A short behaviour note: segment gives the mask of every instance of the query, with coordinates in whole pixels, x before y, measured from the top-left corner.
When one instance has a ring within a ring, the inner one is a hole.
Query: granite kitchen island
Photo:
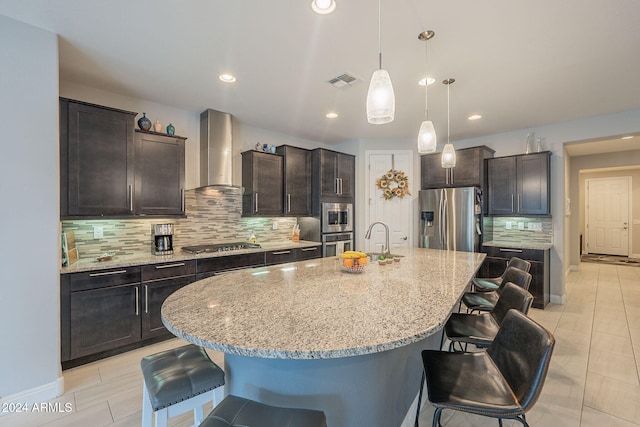
[[[372,262],[361,274],[344,273],[337,258],[326,258],[245,270],[207,278],[182,288],[167,298],[162,308],[163,323],[175,335],[200,346],[225,352],[226,392],[275,405],[304,407],[324,410],[330,427],[375,426],[401,426],[417,394],[421,373],[420,351],[425,348],[435,348],[439,345],[441,328],[484,259],[484,254],[414,248],[396,251],[403,256],[400,262],[382,266]]]

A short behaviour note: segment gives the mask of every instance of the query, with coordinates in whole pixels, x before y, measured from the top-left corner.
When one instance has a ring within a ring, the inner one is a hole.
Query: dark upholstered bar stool
[[[489,291],[493,291],[497,290],[500,285],[504,280],[504,275],[509,267],[514,267],[526,272],[530,271],[531,264],[530,262],[517,257],[512,257],[508,262],[505,270],[501,276],[493,278],[476,278],[472,279],[472,282],[474,290],[480,292]]]
[[[510,282],[519,286],[528,291],[532,278],[533,277],[529,273],[514,267],[508,267],[503,276],[503,282],[495,291],[473,292],[466,292],[461,299],[461,303],[466,306],[468,311],[491,311],[495,305],[501,293],[505,283]]]
[[[415,425],[417,427],[424,383],[426,379],[428,398],[436,408],[433,420],[433,427],[441,426],[440,420],[443,409],[450,409],[499,419],[500,427],[503,419],[514,419],[527,426],[525,414],[536,402],[542,389],[546,377],[555,340],[552,334],[525,315],[515,310],[510,310],[506,316],[499,331],[490,347],[485,351],[469,353],[455,353],[432,350],[422,350],[422,360],[424,369],[423,378],[420,387]]]
[[[508,281],[504,286],[499,298],[494,308],[488,313],[479,314],[457,313],[452,313],[445,324],[444,329],[446,335],[451,342],[449,348],[450,351],[455,349],[455,344],[464,345],[465,352],[468,344],[472,344],[478,347],[486,347],[490,345],[500,328],[504,318],[510,309],[514,309],[519,311],[526,315],[533,302],[533,296],[526,290]]]
[[[199,427],[326,427],[326,417],[322,411],[296,408],[287,408],[271,406],[229,394],[209,415]]]
[[[203,348],[190,344],[177,348],[168,350],[144,357],[141,361],[141,366],[144,379],[143,390],[143,400],[142,427],[151,426],[152,415],[155,411],[155,427],[166,426],[168,418],[192,410],[194,411],[194,422],[197,426],[203,419],[203,405],[208,402],[213,402],[214,407],[224,398],[224,387],[225,379],[223,370],[211,360]]]

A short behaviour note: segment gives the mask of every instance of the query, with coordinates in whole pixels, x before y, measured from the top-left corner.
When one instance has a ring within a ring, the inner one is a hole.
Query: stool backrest
[[[547,373],[551,356],[555,343],[553,335],[543,327],[532,320],[525,315],[515,310],[510,310],[504,319],[497,334],[487,352],[510,386],[525,412],[535,404],[542,389]]]
[[[530,271],[531,264],[530,262],[517,257],[513,257],[507,262],[507,267],[513,267],[517,268],[526,272]]]
[[[491,310],[490,315],[494,318],[498,325],[502,324],[504,318],[510,310],[514,309],[526,315],[531,307],[534,298],[527,290],[511,282],[505,282],[503,289],[493,309]]]
[[[528,290],[532,279],[532,275],[525,271],[519,269],[515,267],[508,267],[503,275],[503,279],[501,285],[497,291],[499,293],[501,293],[504,286],[508,281],[519,286],[526,290]]]

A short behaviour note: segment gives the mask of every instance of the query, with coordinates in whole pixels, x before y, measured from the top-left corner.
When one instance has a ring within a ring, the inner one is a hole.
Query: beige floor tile
[[[30,427],[42,425],[61,419],[65,418],[76,411],[74,396],[71,392],[70,394],[65,394],[55,399],[45,402],[48,404],[47,408],[35,407],[32,405],[26,405],[26,407],[21,407],[20,412],[14,412],[8,415],[0,417],[0,426],[5,427]]]
[[[109,407],[107,402],[101,402],[93,406],[89,407],[84,410],[75,412],[63,418],[60,418],[50,423],[44,424],[47,427],[85,427],[90,426],[95,427],[112,425],[113,421]]]
[[[591,332],[593,319],[591,315],[585,314],[580,314],[564,313],[561,317],[558,323],[558,329],[564,329],[576,332],[590,334]]]
[[[135,376],[122,376],[96,386],[85,388],[76,392],[76,403],[78,411],[82,411],[86,408],[94,405],[98,402],[107,400],[112,396],[116,396],[120,394],[125,393],[131,390],[136,390],[140,388],[142,379]]]
[[[619,315],[618,318],[604,317],[598,317],[594,318],[593,325],[593,332],[605,333],[625,338],[630,338],[628,324],[626,320],[622,320]],[[625,316],[620,316],[623,318]]]
[[[604,351],[608,351],[622,356],[634,358],[634,354],[631,339],[626,337],[617,336],[612,334],[594,331],[591,341],[591,349],[594,349]]]
[[[633,357],[628,357],[620,355],[610,351],[605,351],[592,349],[590,353],[588,368],[588,373],[594,373],[621,381],[636,386],[640,386],[638,379],[637,369],[635,361]]]
[[[587,376],[585,391],[584,405],[591,408],[636,424],[640,424],[640,391],[640,387],[590,372]]]
[[[98,385],[102,382],[100,375],[98,366],[92,364],[91,366],[87,365],[70,369],[63,372],[64,386],[64,393],[71,393],[87,387]]]
[[[562,314],[562,311],[552,309],[547,309],[543,310],[539,309],[534,309],[532,308],[529,312],[529,316],[534,320],[543,326],[548,330],[553,332],[556,328],[558,324],[560,318]]]
[[[635,427],[639,425],[610,415],[585,406],[582,412],[582,416],[580,426],[583,427]]]

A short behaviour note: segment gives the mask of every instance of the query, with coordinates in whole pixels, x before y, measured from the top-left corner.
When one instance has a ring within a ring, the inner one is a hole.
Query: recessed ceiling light
[[[420,79],[418,83],[421,86],[425,86],[425,81],[426,81],[428,85],[433,85],[431,84],[435,83],[435,78],[431,77],[426,77],[421,79]]]
[[[634,137],[632,136],[625,136],[620,139],[631,139]]]
[[[336,9],[336,4],[335,0],[312,0],[311,5],[313,11],[318,14],[324,15],[332,13]]]
[[[236,77],[230,74],[222,74],[218,76],[220,80],[227,83],[232,83],[237,81]]]
[[[326,114],[326,117],[330,119],[333,119],[338,117],[338,114],[334,112],[330,112]]]
[[[477,120],[481,118],[482,118],[482,116],[478,114],[474,114],[470,116],[469,115],[468,120]]]

